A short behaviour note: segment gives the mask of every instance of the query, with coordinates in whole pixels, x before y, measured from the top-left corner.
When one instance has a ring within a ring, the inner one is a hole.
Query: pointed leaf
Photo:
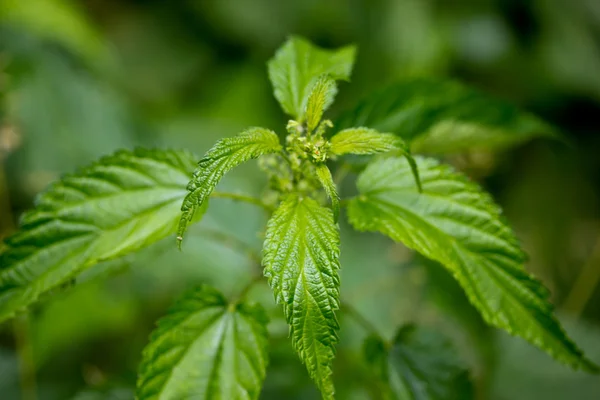
[[[308,98],[311,90],[317,79],[322,75],[326,74],[335,80],[349,80],[353,65],[356,51],[355,46],[348,46],[335,50],[325,50],[313,45],[305,39],[293,36],[277,51],[275,55],[268,63],[269,77],[274,89],[274,94],[285,112],[299,122],[303,122]]]
[[[318,164],[316,167],[317,176],[327,195],[331,200],[334,219],[334,222],[337,223],[339,212],[340,205],[339,204],[340,199],[338,195],[336,186],[334,182],[330,171],[328,167],[324,164]]]
[[[331,364],[335,354],[334,347],[338,340],[337,332],[339,327],[334,311],[339,308],[339,233],[333,221],[331,210],[321,206],[313,199],[291,195],[284,199],[268,223],[263,252],[264,273],[273,289],[277,302],[284,306],[284,313],[289,324],[292,343],[307,368],[310,375],[321,391],[324,399],[333,399],[334,389],[331,374]]]
[[[189,292],[173,306],[168,315],[159,321],[157,329],[151,335],[150,342],[144,350],[137,383],[137,400],[222,399],[258,399],[265,376],[268,357],[267,317],[262,307],[245,304],[229,305],[224,297],[216,290],[206,285]]]
[[[474,148],[479,148],[495,150],[517,145],[539,136],[556,137],[557,133],[551,126],[531,114],[522,111],[510,104],[453,81],[434,78],[418,78],[403,81],[377,92],[363,101],[355,108],[343,114],[334,125],[341,129],[356,126],[368,126],[381,131],[392,132],[410,142],[413,151],[433,153],[448,153],[459,152]]]
[[[406,157],[411,167],[419,191],[422,190],[417,166],[406,143],[400,138],[390,133],[382,133],[370,128],[359,127],[346,129],[339,132],[331,138],[331,146],[329,152],[335,155],[353,154],[360,155],[366,155],[396,151]]]
[[[349,218],[354,228],[364,231],[379,231],[432,259],[438,261],[451,271],[471,301],[488,323],[524,338],[547,352],[558,360],[573,367],[592,370],[596,367],[584,357],[580,349],[569,339],[552,313],[552,306],[548,301],[548,292],[543,285],[524,270],[525,257],[512,230],[503,221],[499,209],[485,192],[449,167],[442,165],[431,159],[418,158],[417,162],[423,183],[423,194],[417,193],[410,177],[410,169],[406,161],[400,158],[386,158],[371,164],[360,176],[357,182],[361,195],[349,203]]]
[[[117,258],[145,247],[175,232],[179,215],[179,204],[185,193],[185,184],[194,166],[194,156],[187,152],[136,149],[132,151],[120,151],[59,180],[37,198],[35,209],[25,214],[19,232],[8,238],[0,253],[0,321],[12,316],[14,312],[34,302],[40,295],[69,281],[88,268],[102,261]]]
[[[263,128],[254,127],[248,129],[237,136],[219,140],[205,155],[199,163],[187,188],[189,192],[185,197],[181,209],[182,213],[178,229],[178,241],[181,242],[189,221],[193,218],[196,211],[208,198],[223,176],[231,169],[251,159],[260,157],[261,155],[278,152],[282,149],[277,136],[274,132]]]
[[[322,117],[324,112],[332,103],[337,92],[337,87],[335,81],[327,75],[323,75],[317,79],[316,83],[313,85],[307,104],[306,115],[308,132],[311,133],[316,129]]]
[[[390,349],[386,349],[386,345],[378,338],[371,336],[364,343],[365,356],[372,369],[382,382],[382,397],[392,400],[463,400],[473,399],[473,390],[466,367],[461,361],[458,354],[450,341],[438,332],[428,328],[407,325],[400,328]]]

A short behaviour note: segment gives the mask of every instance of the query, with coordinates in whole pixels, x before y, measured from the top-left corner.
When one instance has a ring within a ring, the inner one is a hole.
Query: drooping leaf
[[[261,155],[278,152],[282,149],[277,136],[274,132],[263,128],[254,127],[246,130],[237,136],[219,140],[205,155],[199,163],[187,188],[189,193],[185,196],[181,208],[182,214],[177,232],[179,244],[182,239],[189,222],[193,217],[196,211],[208,198],[223,176],[231,169],[251,159],[260,157]]]
[[[179,206],[190,171],[194,169],[194,156],[186,152],[137,149],[133,151],[120,151],[58,181],[38,197],[35,209],[25,214],[19,232],[8,238],[0,254],[0,321],[10,317],[16,311],[34,302],[40,295],[73,279],[84,270],[102,261],[116,258],[143,248],[175,232],[179,215]]]
[[[335,354],[334,347],[338,340],[337,332],[339,327],[334,311],[339,308],[339,233],[333,221],[331,210],[321,206],[311,198],[290,195],[284,199],[268,223],[263,252],[264,273],[274,291],[276,301],[283,305],[284,313],[289,324],[292,343],[308,370],[309,374],[320,389],[324,399],[333,399],[334,390],[331,374],[331,364]]]
[[[453,81],[434,78],[419,78],[400,82],[385,88],[359,103],[357,107],[343,114],[334,124],[341,129],[356,126],[368,126],[380,131],[391,132],[411,142],[412,151],[432,153],[455,153],[474,148],[479,148],[495,150],[517,145],[539,136],[554,137],[558,135],[552,127],[531,114],[522,111],[510,104]]]
[[[353,154],[360,155],[367,155],[395,151],[407,158],[413,173],[419,191],[422,189],[417,166],[406,143],[400,138],[390,133],[381,133],[371,128],[358,127],[360,128],[351,128],[345,129],[339,132],[331,138],[331,146],[329,152],[335,155]]]
[[[382,398],[392,400],[467,400],[473,398],[473,390],[466,367],[461,361],[451,342],[444,336],[430,328],[418,327],[414,325],[407,325],[400,328],[389,350],[379,338],[372,336],[366,339],[364,347],[365,356],[372,369],[381,381]]]
[[[327,75],[321,75],[313,86],[307,102],[306,116],[308,132],[311,133],[318,125],[322,117],[324,112],[332,103],[337,92],[337,87],[335,81]]]
[[[410,168],[405,160],[400,158],[385,158],[372,163],[360,176],[357,183],[361,194],[349,202],[349,220],[355,228],[362,231],[379,231],[445,266],[460,283],[472,304],[477,308],[488,323],[521,337],[544,350],[558,360],[575,368],[594,370],[595,366],[585,358],[581,351],[567,336],[553,314],[553,308],[548,299],[549,293],[543,285],[524,270],[525,257],[512,230],[503,221],[500,209],[485,192],[449,167],[427,158],[418,158],[417,162],[423,184],[423,193],[419,194],[412,183]]]
[[[312,88],[318,78],[326,73],[334,80],[349,80],[353,65],[356,51],[355,46],[348,46],[335,50],[326,50],[315,46],[305,39],[293,35],[276,53],[274,57],[268,62],[269,77],[274,89],[274,94],[285,112],[299,122],[303,122],[309,95]]]
[[[152,333],[149,344],[144,350],[137,383],[137,400],[222,399],[258,399],[265,376],[268,359],[267,317],[262,307],[250,305],[244,303],[232,305],[216,290],[206,285],[189,292],[173,306],[167,315],[159,321],[157,329]]]
[[[331,173],[329,169],[325,164],[321,163],[316,166],[316,170],[317,176],[327,195],[331,199],[334,220],[337,224],[339,213],[339,202],[340,200],[338,195],[336,186],[333,180]]]

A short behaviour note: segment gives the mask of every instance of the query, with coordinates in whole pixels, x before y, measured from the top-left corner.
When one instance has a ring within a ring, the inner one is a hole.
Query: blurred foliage
[[[342,84],[332,117],[372,91],[408,76],[450,76],[539,115],[560,129],[569,144],[535,140],[509,152],[466,151],[447,158],[495,194],[531,257],[528,268],[546,282],[570,332],[595,360],[599,361],[600,281],[600,135],[600,2],[593,0],[355,0],[345,1],[205,0],[155,1],[125,0],[0,0],[0,238],[14,230],[20,214],[32,205],[35,194],[60,175],[120,147],[162,146],[202,153],[219,137],[233,135],[246,126],[278,127],[286,123],[269,89],[264,63],[289,34],[300,34],[323,46],[359,45],[358,59],[351,86]],[[184,288],[204,281],[231,293],[243,286],[250,275],[251,261],[209,231],[226,232],[259,251],[265,218],[258,209],[224,200],[216,200],[202,225],[191,227],[185,252],[177,252],[170,238],[144,251],[140,256],[102,265],[34,308],[28,328],[38,399],[130,399],[141,351],[156,320]],[[451,336],[473,372],[478,399],[597,398],[598,378],[570,371],[521,341],[487,328],[453,281],[437,265],[426,262],[380,236],[355,233],[342,223],[342,298],[364,314],[385,338],[390,340],[401,323],[422,322]],[[272,357],[262,398],[311,399],[318,396],[287,340],[287,326],[264,284],[251,293],[271,314]],[[366,377],[360,346],[369,333],[344,315],[335,367],[340,399],[372,398],[374,384]],[[0,326],[0,392],[5,399],[19,399],[23,371],[18,355],[23,353],[21,331],[9,323]],[[254,164],[234,171],[221,185],[258,196],[262,181]],[[348,178],[341,194],[356,191]]]

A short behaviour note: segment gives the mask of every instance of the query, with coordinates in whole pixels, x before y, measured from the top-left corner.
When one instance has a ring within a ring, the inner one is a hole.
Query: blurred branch
[[[376,327],[365,317],[352,305],[347,302],[341,302],[340,310],[346,314],[351,317],[360,325],[364,328],[364,330],[380,339],[383,343],[388,343],[378,331]]]
[[[591,254],[587,261],[583,266],[571,290],[563,304],[563,308],[570,313],[578,317],[583,311],[587,303],[593,295],[598,283],[600,280],[600,236],[598,236]]]
[[[251,204],[256,205],[264,209],[270,213],[274,211],[274,209],[259,199],[252,197],[238,194],[234,193],[222,192],[215,192],[217,191],[211,193],[210,197],[215,198],[226,198],[239,201],[245,202]]]
[[[15,318],[14,323],[14,333],[16,345],[16,349],[19,360],[19,366],[21,393],[22,400],[37,400],[36,371],[33,354],[32,346],[30,338],[30,321],[29,314],[26,313]]]

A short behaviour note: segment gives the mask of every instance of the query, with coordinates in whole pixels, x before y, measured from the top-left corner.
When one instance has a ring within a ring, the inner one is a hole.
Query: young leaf
[[[285,112],[299,122],[303,122],[308,98],[312,87],[320,76],[326,74],[335,80],[349,80],[353,66],[356,50],[355,46],[348,46],[335,50],[325,50],[313,45],[305,39],[293,36],[276,52],[274,57],[268,63],[269,77],[274,89],[274,94]]]
[[[319,77],[313,87],[307,102],[306,116],[308,132],[311,133],[316,129],[321,119],[324,112],[332,103],[334,98],[337,93],[337,87],[335,81],[327,75]]]
[[[335,354],[334,347],[338,340],[337,332],[339,327],[334,311],[339,308],[339,233],[333,221],[331,211],[310,198],[291,195],[284,199],[268,223],[263,252],[264,273],[273,289],[277,302],[284,306],[284,313],[289,324],[292,342],[302,361],[306,364],[309,374],[321,391],[324,399],[333,399],[334,389],[331,377],[331,364]]]
[[[423,183],[423,193],[417,193],[410,177],[410,169],[406,161],[400,158],[385,158],[372,163],[358,178],[357,184],[361,194],[350,201],[348,213],[351,224],[360,231],[379,231],[445,266],[460,283],[470,300],[488,323],[521,337],[544,350],[558,360],[575,368],[594,370],[595,366],[585,358],[581,351],[567,336],[554,316],[548,298],[549,294],[542,284],[524,270],[525,257],[512,230],[503,221],[500,210],[486,193],[461,175],[431,159],[418,158],[417,162]]]
[[[556,137],[558,135],[552,127],[531,114],[522,111],[506,102],[496,99],[453,81],[430,78],[418,78],[400,82],[376,93],[359,103],[357,107],[341,116],[334,124],[339,128],[348,128],[354,126],[368,126],[381,131],[392,132],[410,142],[413,151],[433,153],[448,153],[459,152],[474,148],[480,148],[496,150],[520,144],[538,136]]]
[[[267,317],[262,307],[245,304],[229,305],[221,293],[208,286],[203,286],[188,293],[173,306],[168,315],[159,321],[157,329],[152,333],[149,344],[144,350],[137,383],[137,400],[220,399],[258,399],[265,376],[268,357]]]
[[[205,155],[199,163],[187,188],[189,193],[185,196],[181,209],[182,213],[177,232],[180,244],[189,222],[193,217],[197,209],[204,204],[225,173],[237,166],[251,159],[260,157],[261,155],[278,152],[282,149],[277,136],[274,132],[263,128],[254,127],[246,130],[237,136],[219,140]]]
[[[365,155],[389,152],[394,150],[406,157],[409,163],[416,183],[420,192],[422,190],[418,170],[416,164],[406,143],[400,138],[390,133],[382,133],[370,128],[359,127],[346,129],[339,132],[331,138],[331,146],[328,152],[335,155],[353,154],[360,155]]]
[[[321,163],[316,166],[316,170],[317,176],[320,182],[328,196],[331,199],[334,219],[334,222],[337,223],[339,214],[339,202],[340,200],[337,191],[336,186],[333,180],[331,173],[329,169],[325,164]]]
[[[372,336],[366,339],[364,346],[365,357],[374,372],[382,382],[382,397],[391,400],[463,400],[473,399],[473,390],[466,367],[460,360],[458,354],[449,340],[434,330],[413,325],[407,325],[400,328],[390,349],[386,349],[386,345],[379,338]]]
[[[0,321],[12,316],[14,312],[34,302],[40,295],[73,279],[84,270],[102,261],[116,258],[143,248],[175,232],[179,215],[180,198],[185,194],[185,185],[194,166],[194,158],[192,154],[184,152],[137,149],[133,152],[121,151],[100,160],[72,175],[65,176],[38,197],[35,209],[23,215],[21,230],[6,240],[6,245],[0,252]]]

